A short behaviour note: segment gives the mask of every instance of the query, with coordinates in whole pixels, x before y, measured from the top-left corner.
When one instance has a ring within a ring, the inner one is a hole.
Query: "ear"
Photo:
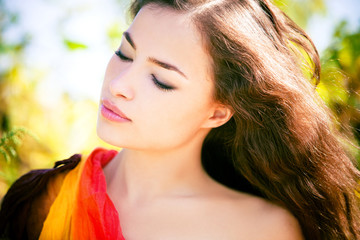
[[[203,127],[208,128],[215,128],[220,126],[226,123],[233,115],[233,111],[230,107],[223,105],[220,104],[215,107],[214,108],[206,122],[204,123]]]

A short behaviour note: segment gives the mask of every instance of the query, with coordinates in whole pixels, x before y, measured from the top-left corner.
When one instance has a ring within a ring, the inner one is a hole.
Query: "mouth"
[[[131,118],[130,120],[120,109],[118,109],[116,105],[110,101],[106,99],[103,99],[101,105],[101,113],[103,117],[111,121],[118,122],[131,122]]]

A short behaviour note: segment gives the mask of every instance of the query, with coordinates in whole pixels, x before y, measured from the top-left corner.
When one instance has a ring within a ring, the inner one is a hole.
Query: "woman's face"
[[[107,67],[102,89],[97,131],[100,138],[113,145],[120,147],[139,149],[151,149],[155,150],[175,148],[189,142],[193,139],[206,136],[209,130],[216,125],[216,110],[218,105],[214,103],[212,96],[213,90],[213,84],[211,76],[211,61],[204,49],[200,35],[187,16],[166,8],[150,5],[141,9],[129,29],[125,32],[120,46],[111,59]]]

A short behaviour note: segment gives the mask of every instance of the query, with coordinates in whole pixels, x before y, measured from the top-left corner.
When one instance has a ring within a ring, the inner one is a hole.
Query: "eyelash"
[[[120,50],[116,50],[115,53],[121,60],[126,61],[131,61],[133,60],[129,58],[124,55]]]
[[[151,74],[152,80],[157,87],[161,90],[165,91],[169,91],[174,90],[174,87],[167,85],[161,82],[156,78],[154,74]]]
[[[163,91],[170,91],[175,89],[174,87],[167,85],[161,82],[156,78],[154,74],[151,74],[151,77],[153,82],[156,86],[158,88]],[[115,53],[122,61],[129,62],[133,61],[132,59],[125,56],[120,50],[116,50]]]

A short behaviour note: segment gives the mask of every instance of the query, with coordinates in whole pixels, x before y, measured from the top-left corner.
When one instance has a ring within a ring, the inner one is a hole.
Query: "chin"
[[[100,139],[106,143],[115,147],[122,148],[126,148],[126,145],[122,143],[123,142],[118,140],[120,139],[114,139],[114,137],[112,136],[97,133],[97,134]]]
[[[98,120],[96,131],[97,135],[100,139],[108,144],[118,147],[119,147],[118,145],[119,139],[116,139],[116,135],[118,134],[114,134],[114,130],[105,124],[100,122],[102,120]]]
[[[106,143],[118,148],[129,148],[130,139],[128,135],[126,134],[120,134],[122,133],[116,131],[113,126],[110,126],[104,122],[98,121],[96,131],[97,135],[100,139]]]

